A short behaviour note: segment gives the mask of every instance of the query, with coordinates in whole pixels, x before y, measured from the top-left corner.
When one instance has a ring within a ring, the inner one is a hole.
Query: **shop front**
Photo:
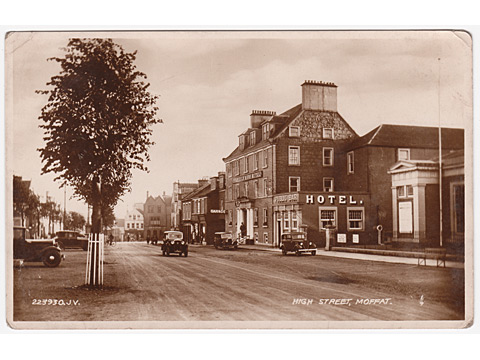
[[[330,237],[329,246],[365,245],[378,242],[377,217],[376,210],[371,207],[369,193],[338,193],[328,192],[324,193],[302,192],[275,195],[273,199],[274,231],[275,246],[281,246],[281,235],[287,232],[300,231],[307,231],[309,240],[316,244],[319,249],[327,246],[327,230]]]

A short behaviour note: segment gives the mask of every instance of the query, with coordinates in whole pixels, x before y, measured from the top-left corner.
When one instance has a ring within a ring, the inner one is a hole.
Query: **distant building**
[[[214,232],[225,231],[225,206],[224,202],[225,180],[225,173],[221,172],[216,176],[210,178],[208,182],[203,181],[199,181],[199,185],[204,185],[184,196],[182,203],[182,229],[185,239],[190,242],[213,244]]]
[[[182,218],[182,200],[185,195],[192,192],[199,187],[199,183],[182,183],[178,181],[173,184],[172,203],[171,224],[174,229],[180,229],[181,222]]]
[[[144,222],[143,209],[141,210],[136,207],[135,206],[132,210],[127,210],[124,221],[124,228],[125,240],[134,240],[138,241],[142,240],[144,231]]]
[[[164,194],[161,196],[154,197],[147,194],[147,198],[144,204],[143,217],[144,215],[144,237],[161,239],[164,232],[171,229],[171,209],[172,197]]]

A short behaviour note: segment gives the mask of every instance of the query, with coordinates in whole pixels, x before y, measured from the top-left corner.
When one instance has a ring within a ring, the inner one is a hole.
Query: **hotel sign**
[[[313,204],[316,202],[319,204],[328,204],[332,205],[337,204],[344,205],[348,204],[349,205],[357,205],[357,200],[353,196],[349,195],[320,195],[316,196],[312,195],[306,195],[306,204]],[[359,200],[358,202],[361,206],[363,204],[363,200]]]
[[[275,204],[283,204],[294,203],[298,203],[299,199],[299,194],[297,193],[290,193],[292,194],[288,194],[276,196],[274,197],[273,202]]]
[[[240,176],[234,177],[233,179],[233,183],[237,183],[239,182],[251,180],[255,179],[260,178],[263,176],[263,171],[258,171],[260,172],[257,172]]]

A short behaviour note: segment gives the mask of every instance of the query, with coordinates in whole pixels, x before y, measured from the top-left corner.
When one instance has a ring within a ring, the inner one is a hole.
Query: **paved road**
[[[463,320],[463,269],[419,267],[411,265],[373,262],[317,256],[284,256],[274,252],[249,250],[225,251],[203,246],[191,246],[188,257],[162,256],[160,247],[141,243],[121,243],[114,247],[107,247],[105,261],[105,289],[101,291],[86,290],[80,287],[83,283],[86,253],[79,250],[67,250],[66,259],[59,268],[53,269],[29,265],[15,269],[15,320],[124,321],[190,321],[195,320],[218,321],[255,321],[418,320]],[[32,299],[77,299],[77,306],[32,305]]]

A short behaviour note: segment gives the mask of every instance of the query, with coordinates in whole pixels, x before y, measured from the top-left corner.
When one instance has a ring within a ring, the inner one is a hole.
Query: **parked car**
[[[188,245],[183,238],[183,233],[179,231],[165,231],[162,246],[162,254],[168,256],[172,253],[178,253],[180,257],[183,254],[186,258],[188,255]]]
[[[238,243],[237,239],[234,239],[231,232],[216,232],[214,235],[214,245],[216,249],[226,249],[230,248],[237,249],[238,247]]]
[[[302,253],[309,253],[312,255],[316,255],[316,245],[308,240],[306,232],[291,232],[282,234],[282,241],[281,248],[283,255],[287,255],[288,252],[294,252],[296,255],[300,255]]]
[[[56,233],[55,241],[61,249],[72,248],[81,248],[86,251],[88,250],[88,238],[84,235],[77,231],[64,230]]]
[[[58,267],[64,257],[61,253],[61,249],[55,244],[54,239],[27,239],[27,231],[25,227],[14,226],[13,231],[14,229],[13,239],[14,243],[13,250],[14,259],[20,259],[26,262],[43,262],[46,267]]]

